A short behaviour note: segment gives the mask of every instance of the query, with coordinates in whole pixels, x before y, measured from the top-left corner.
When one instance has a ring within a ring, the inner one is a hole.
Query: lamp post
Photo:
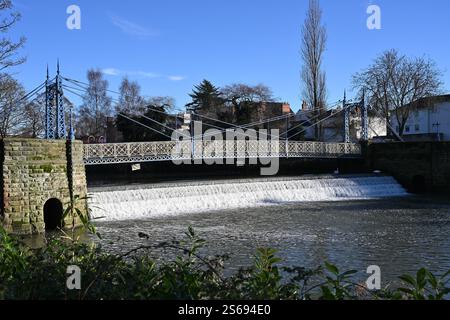
[[[433,128],[436,127],[437,137],[438,141],[440,141],[440,125],[442,125],[438,122],[437,121],[434,125],[433,123]]]

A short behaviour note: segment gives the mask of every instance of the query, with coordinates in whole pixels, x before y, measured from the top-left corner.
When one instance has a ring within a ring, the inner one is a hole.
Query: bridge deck
[[[104,144],[84,144],[84,161],[86,165],[91,165],[167,161],[186,161],[198,159],[231,159],[270,158],[338,158],[342,157],[357,158],[361,157],[361,148],[360,144],[344,143],[335,143],[280,141],[275,142],[265,141],[201,141],[192,143],[191,141],[182,141],[176,142],[169,141],[163,142],[124,143]]]

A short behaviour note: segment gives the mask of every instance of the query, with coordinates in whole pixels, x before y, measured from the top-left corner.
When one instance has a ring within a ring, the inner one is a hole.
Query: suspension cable
[[[250,127],[273,122],[277,121],[281,121],[287,118],[294,117],[295,113],[290,113],[288,114],[242,125],[238,125],[223,121],[199,114],[194,114],[201,118],[233,127],[235,128],[246,129]],[[64,77],[61,77],[65,80],[78,86],[80,88],[76,88],[65,85],[64,86],[68,91],[79,96],[83,97],[70,90],[71,89],[85,92],[89,86],[87,83],[80,81]],[[310,128],[346,110],[350,106],[347,106],[340,110],[302,130],[302,131],[296,133],[287,138],[288,140],[304,132]],[[156,132],[170,138],[169,136],[157,130],[142,124],[138,121],[126,116],[122,113],[118,112],[117,114],[129,120],[139,124]],[[322,115],[318,114],[294,127],[287,130],[285,134],[289,133],[308,122],[310,122]],[[146,107],[155,112],[163,114],[167,116],[176,118],[177,119],[182,119],[183,117],[177,115],[173,115],[163,111],[157,110],[150,106]],[[172,131],[178,130],[169,127],[159,122],[144,115],[140,115],[144,118]],[[225,133],[228,129],[217,126],[211,124],[205,123],[205,125],[219,129]],[[308,114],[318,112],[315,110],[310,110],[306,111],[303,111],[303,114]],[[121,95],[120,93],[112,90],[106,89],[106,91],[112,93]],[[111,97],[111,100],[117,103],[121,102]],[[208,137],[208,135],[201,134],[202,138]],[[334,104],[328,104],[329,107]],[[270,133],[267,135],[273,137]],[[195,139],[201,136],[196,137],[192,137]],[[335,102],[339,103],[340,101]]]
[[[17,100],[18,101],[13,102],[13,104],[17,104],[23,101],[24,100],[28,99],[33,96],[37,94],[40,90],[44,88],[46,84],[46,82],[44,82],[37,87]]]
[[[36,95],[40,93],[38,92],[43,89],[45,87],[46,83],[47,82],[43,82],[43,83],[22,97],[11,103],[9,104],[12,105],[16,106],[20,103],[25,100],[27,100]],[[15,121],[17,118],[22,117],[23,117],[23,114],[19,114],[12,116],[11,121]],[[29,103],[30,103],[37,99],[39,97],[35,97],[35,98],[29,101]]]
[[[116,114],[126,119],[144,127],[157,133],[164,136],[169,139],[172,139],[172,137],[158,130],[144,124],[139,121],[127,116],[126,115],[119,112],[119,113]]]
[[[300,134],[317,125],[318,124],[323,122],[333,117],[334,117],[340,113],[341,113],[346,110],[346,109],[350,107],[348,106],[342,109],[337,111],[338,112],[333,113],[329,116],[318,121],[304,129],[290,136],[288,139],[289,140]]]
[[[118,115],[128,120],[138,124],[144,127],[164,136],[170,139],[173,137],[169,136],[161,131],[154,128],[152,128],[144,124],[139,121],[132,118],[120,112],[117,112],[117,116]],[[155,123],[161,126],[170,130],[175,131],[175,130],[155,120],[148,117],[142,115],[142,117]],[[80,97],[82,97],[81,95],[69,89],[65,85],[63,86],[67,91]],[[188,136],[186,135],[184,134],[184,136]]]

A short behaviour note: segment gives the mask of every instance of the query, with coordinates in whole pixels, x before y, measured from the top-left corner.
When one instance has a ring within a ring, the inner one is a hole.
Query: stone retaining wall
[[[450,142],[401,142],[397,143],[389,143],[371,144],[368,148],[367,160],[369,168],[373,170],[380,170],[392,175],[397,178],[400,182],[412,191],[433,191],[444,192],[450,189]]]
[[[70,181],[68,172],[73,172],[73,194],[81,198],[86,197],[87,193],[85,169],[82,156],[83,146],[81,142],[76,141],[72,145],[73,170],[70,170],[70,145],[64,140],[47,140],[12,138],[8,138],[0,141],[1,194],[1,209],[0,218],[3,226],[9,232],[17,234],[30,234],[41,233],[45,231],[44,214],[44,204],[51,199],[57,199],[63,204],[63,208],[67,207],[70,202]],[[81,200],[76,203],[78,208],[86,215],[87,209],[87,200]],[[65,222],[65,228],[80,224],[77,218],[75,222],[69,215]]]

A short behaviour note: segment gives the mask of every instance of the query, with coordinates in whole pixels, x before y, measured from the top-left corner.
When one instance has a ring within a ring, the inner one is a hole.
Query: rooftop
[[[409,104],[404,107],[407,107],[411,106],[420,109],[424,108],[428,108],[441,103],[450,102],[450,94],[445,94],[447,95],[442,95],[427,97],[419,99],[410,104]]]

